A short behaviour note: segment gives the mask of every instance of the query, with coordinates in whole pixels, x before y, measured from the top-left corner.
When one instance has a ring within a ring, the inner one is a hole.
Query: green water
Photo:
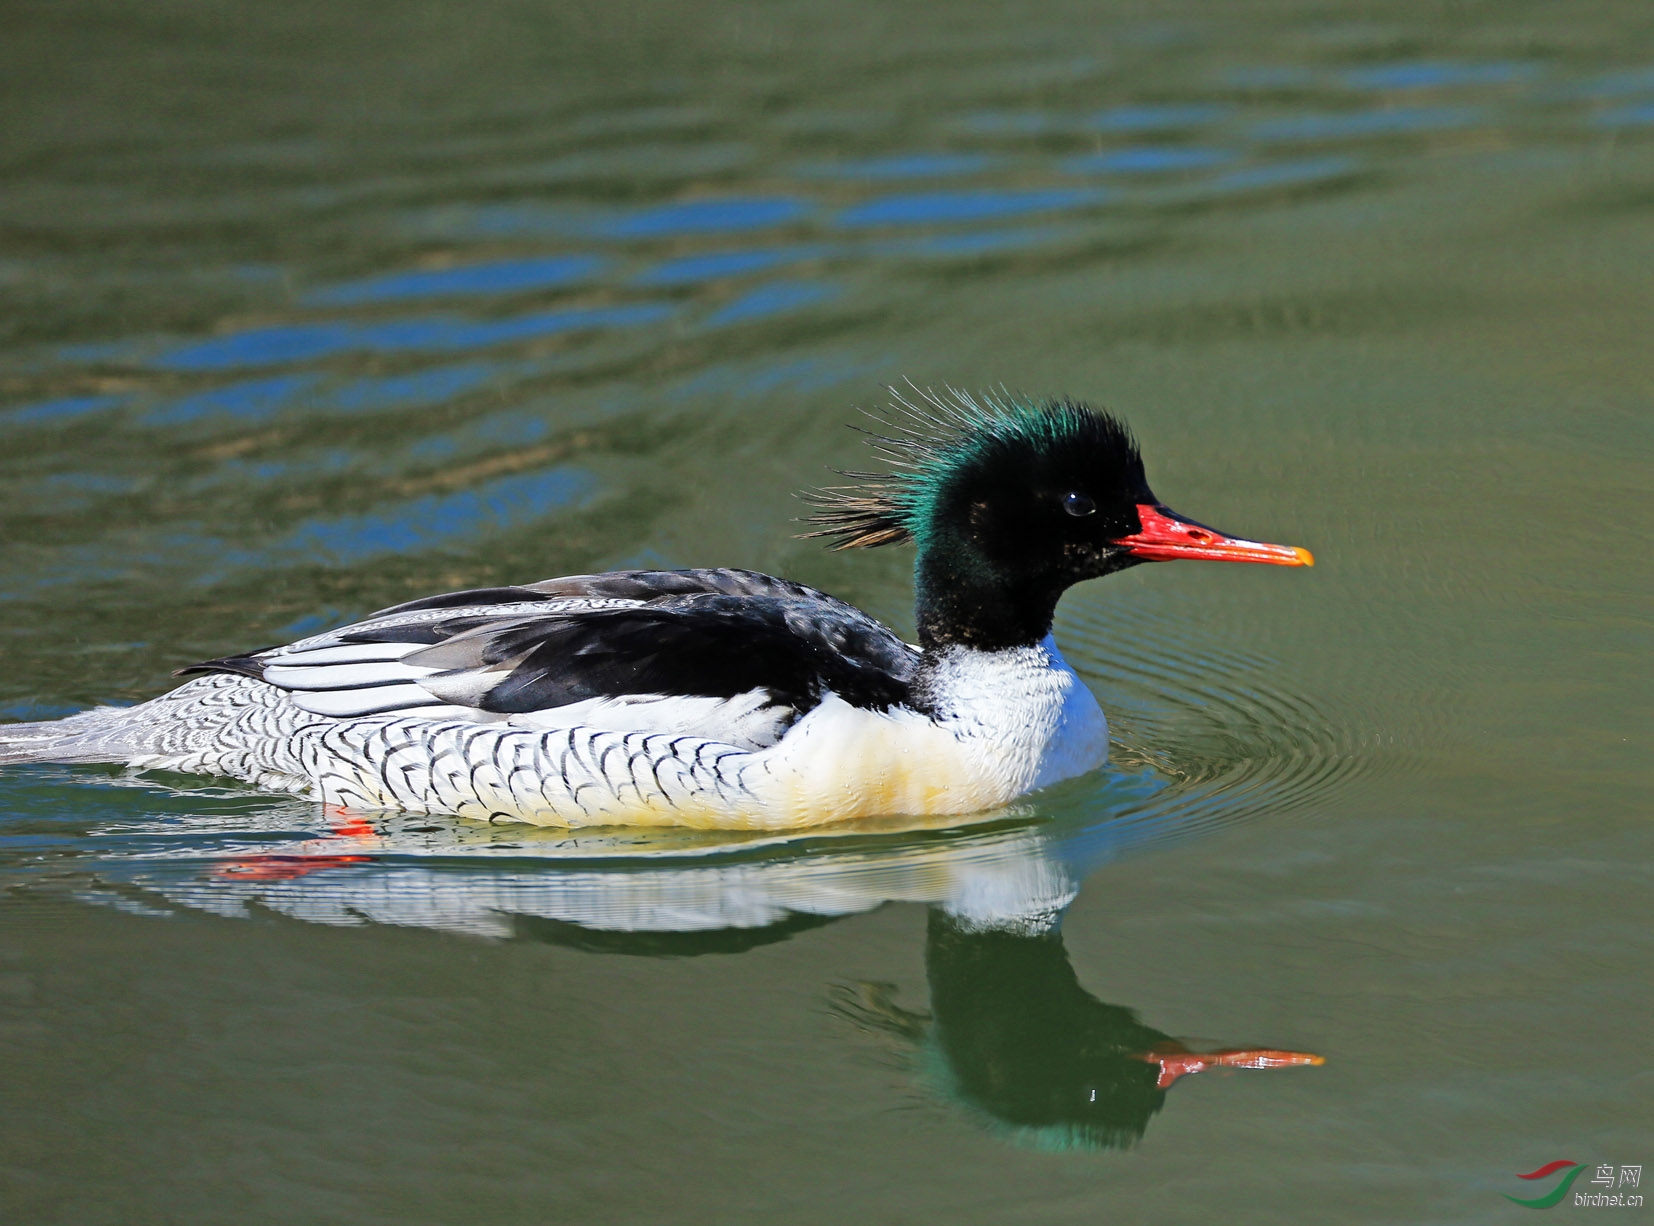
[[[14,4],[0,52],[0,715],[34,719],[160,693],[177,665],[286,639],[428,592],[636,565],[744,565],[818,583],[910,631],[909,556],[894,550],[833,556],[796,539],[794,491],[864,462],[848,422],[898,380],[1087,397],[1130,418],[1162,498],[1224,531],[1313,548],[1316,568],[1145,566],[1069,594],[1056,633],[1114,723],[1114,763],[977,826],[837,831],[796,843],[475,828],[431,818],[335,830],[312,805],[182,777],[133,779],[106,768],[7,768],[0,785],[0,1218],[21,1223],[1508,1221],[1556,1181],[1515,1178],[1555,1159],[1620,1167],[1654,1162],[1648,716],[1648,411],[1654,395],[1654,24],[1645,5],[687,6],[471,4]],[[1196,1074],[1160,1092],[1139,1053],[1167,1040],[1319,1052],[1323,1067]],[[1058,933],[1030,921],[1067,905]]]

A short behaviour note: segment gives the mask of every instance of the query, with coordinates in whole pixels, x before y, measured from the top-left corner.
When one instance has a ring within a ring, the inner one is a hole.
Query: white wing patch
[[[336,717],[360,716],[449,706],[444,700],[418,684],[418,679],[436,670],[403,663],[401,658],[419,649],[419,644],[340,644],[323,639],[320,645],[306,648],[301,644],[279,649],[263,657],[263,680],[290,693],[295,706],[315,714]]]
[[[405,711],[426,714],[428,709],[451,706],[414,683],[337,691],[289,690],[292,700],[299,708],[315,714],[337,717],[363,716]],[[482,713],[462,708],[450,708],[454,711],[466,711],[467,718]]]
[[[432,668],[389,660],[318,665],[311,662],[264,666],[264,679],[281,688],[293,690],[337,691],[375,688],[403,681],[413,680],[437,671]]]
[[[290,693],[296,707],[315,714],[339,718],[406,712],[419,717],[493,723],[504,719],[502,715],[481,710],[475,705],[510,669],[478,670],[426,682],[441,669],[405,662],[405,658],[430,646],[423,643],[358,643],[343,641],[349,634],[472,617],[508,622],[516,618],[607,607],[639,606],[640,600],[569,599],[426,609],[372,619],[315,635],[260,655],[265,681]]]

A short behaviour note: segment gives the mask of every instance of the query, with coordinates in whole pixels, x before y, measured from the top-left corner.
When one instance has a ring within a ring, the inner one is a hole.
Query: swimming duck
[[[1308,550],[1233,538],[1168,510],[1149,488],[1136,442],[1119,419],[1073,400],[1030,401],[951,392],[897,400],[869,440],[888,471],[846,474],[855,484],[817,492],[812,536],[829,537],[839,549],[915,544],[917,647],[848,603],[799,583],[738,569],[624,571],[438,595],[384,609],[355,624],[269,649],[219,658],[178,670],[193,680],[136,708],[99,708],[58,721],[0,727],[0,761],[102,762],[232,777],[265,789],[309,795],[345,811],[403,810],[556,826],[669,825],[731,829],[794,830],[867,816],[976,813],[1102,765],[1108,757],[1108,725],[1094,697],[1064,660],[1050,634],[1056,605],[1068,586],[1143,562],[1186,558],[1311,566]]]

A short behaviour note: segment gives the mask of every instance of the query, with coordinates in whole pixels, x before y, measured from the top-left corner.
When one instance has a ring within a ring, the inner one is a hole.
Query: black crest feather
[[[883,411],[861,410],[875,425],[874,429],[855,426],[872,449],[892,467],[890,472],[835,471],[855,484],[805,491],[800,498],[820,508],[804,520],[815,528],[800,535],[800,539],[833,538],[832,549],[871,548],[889,544],[905,544],[914,540],[914,488],[945,451],[955,448],[963,437],[992,419],[1001,402],[988,397],[986,406],[967,392],[949,387],[940,394],[928,388],[920,389],[909,380],[906,393],[894,386],[888,388],[893,400]]]
[[[1108,435],[1135,461],[1136,446],[1123,423],[1067,398],[1038,403],[1000,391],[976,394],[947,386],[940,392],[908,383],[906,390],[891,387],[892,402],[881,411],[862,410],[875,427],[857,427],[873,450],[889,467],[883,472],[838,471],[852,483],[803,492],[800,497],[818,509],[803,521],[813,527],[800,538],[831,538],[834,551],[911,542],[924,531],[924,521],[931,499],[945,477],[987,445],[1012,439],[1051,444],[1083,432]]]

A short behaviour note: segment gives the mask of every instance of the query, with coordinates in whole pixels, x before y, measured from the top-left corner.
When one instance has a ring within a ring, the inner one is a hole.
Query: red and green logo
[[[1548,1209],[1561,1201],[1576,1180],[1587,1168],[1570,1160],[1554,1160],[1531,1172],[1517,1175],[1522,1180],[1540,1180],[1567,1168],[1567,1173],[1550,1192],[1533,1199],[1524,1199],[1504,1194],[1508,1200],[1523,1206],[1538,1209]]]

